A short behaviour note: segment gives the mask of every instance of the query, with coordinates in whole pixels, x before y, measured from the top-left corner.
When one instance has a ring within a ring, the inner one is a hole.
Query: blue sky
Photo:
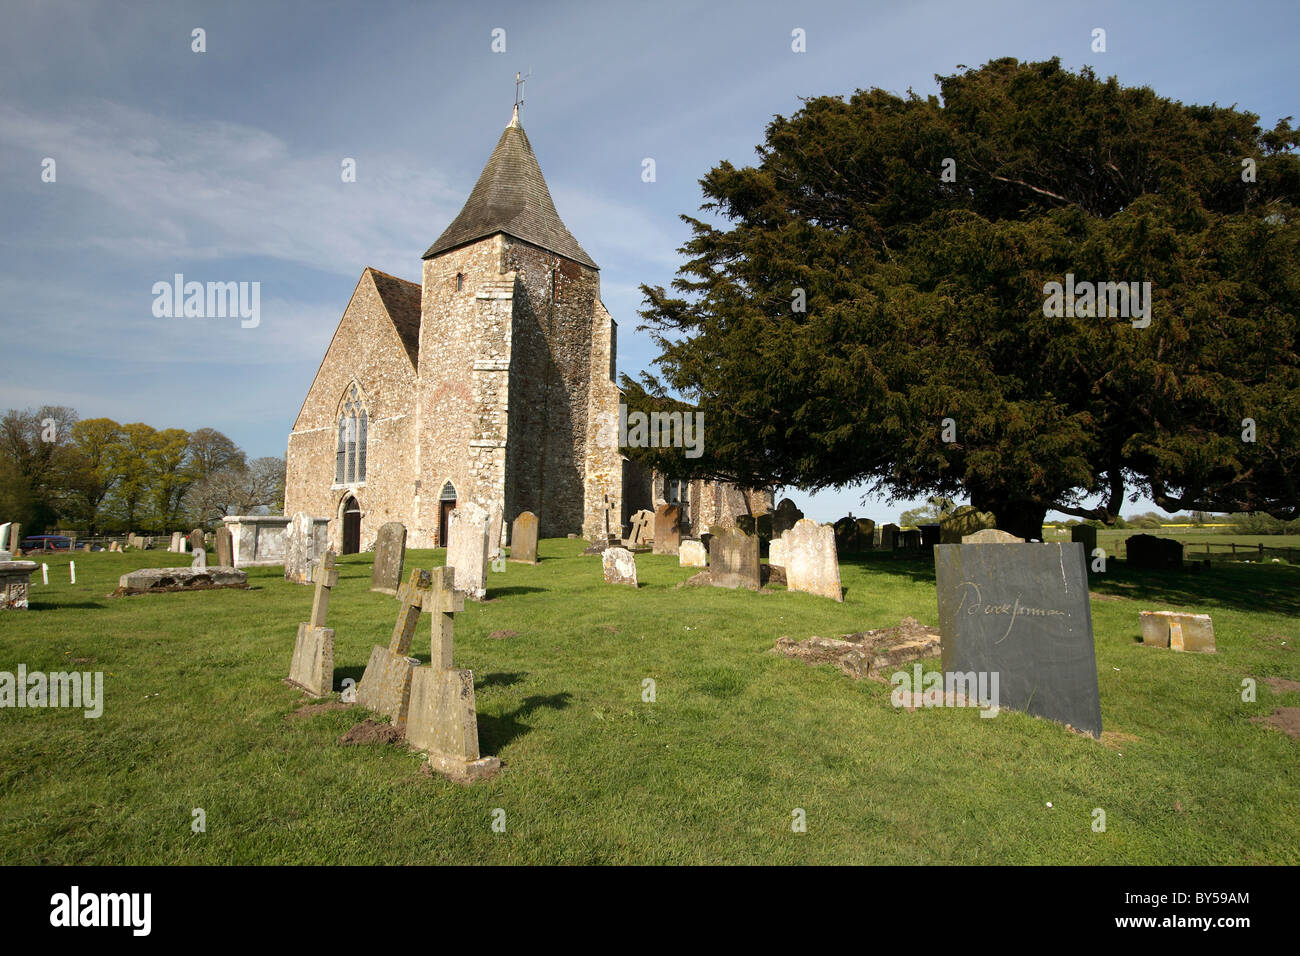
[[[637,332],[640,283],[668,284],[688,232],[677,216],[699,208],[698,179],[721,160],[749,164],[771,116],[794,112],[801,96],[850,93],[859,87],[935,93],[934,75],[1004,56],[1036,61],[1053,56],[1185,102],[1231,104],[1258,113],[1266,126],[1295,110],[1300,4],[1280,3],[815,3],[63,3],[6,3],[6,29],[0,37],[0,327],[4,338],[0,408],[69,404],[83,414],[169,427],[220,429],[253,455],[283,455],[288,431],[361,270],[368,265],[418,282],[421,254],[457,213],[512,111],[515,70],[532,70],[521,115],[563,220],[602,268],[602,297],[620,325],[619,370],[635,374],[655,357],[649,337]],[[180,272],[189,280],[261,282],[261,324],[243,329],[237,319],[154,318],[152,286]],[[848,511],[890,521],[906,506],[846,491],[793,495],[813,518],[830,521]],[[356,159],[357,182],[340,181],[343,158]],[[191,52],[191,31],[205,29],[207,52]],[[794,28],[806,31],[807,53],[790,51]],[[1107,52],[1090,50],[1095,27],[1106,29]],[[56,160],[56,182],[41,182],[44,158]],[[640,179],[645,157],[656,159],[656,182]],[[506,53],[491,51],[495,28],[505,29]]]

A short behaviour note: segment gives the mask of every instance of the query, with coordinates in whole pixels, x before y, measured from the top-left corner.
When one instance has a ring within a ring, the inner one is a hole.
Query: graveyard
[[[647,549],[635,554],[636,587],[605,584],[600,555],[583,555],[585,541],[545,538],[531,562],[505,561],[487,573],[485,599],[426,604],[410,631],[409,655],[430,665],[436,617],[454,617],[454,674],[471,673],[480,751],[501,761],[496,773],[468,784],[431,772],[421,751],[357,729],[387,720],[341,698],[346,682],[360,683],[373,653],[389,645],[402,596],[372,589],[373,553],[337,556],[325,623],[333,633],[333,690],[319,699],[286,682],[299,624],[315,618],[313,588],[287,580],[283,566],[248,566],[247,587],[109,597],[124,574],[160,565],[158,551],[40,555],[50,582],[33,575],[29,610],[0,614],[0,641],[31,670],[104,672],[104,714],[90,721],[77,709],[0,709],[0,861],[7,864],[218,863],[842,863],[1293,864],[1300,862],[1298,740],[1265,722],[1275,709],[1300,705],[1294,661],[1300,615],[1300,568],[1221,563],[1199,570],[1137,570],[1115,560],[1088,581],[1102,731],[1099,739],[1009,707],[987,720],[971,707],[894,707],[889,684],[772,653],[778,639],[833,638],[914,619],[932,627],[940,624],[933,555],[841,554],[842,602],[769,583],[760,590],[683,586],[699,569]],[[1177,610],[1212,614],[1216,652],[1182,653],[1143,645],[1139,612]],[[405,551],[405,579],[445,566],[443,549]],[[1253,702],[1242,698],[1247,677],[1258,684]],[[791,828],[797,810],[807,819],[805,833]],[[1105,831],[1093,828],[1097,808],[1105,811]],[[920,662],[927,672],[941,670],[938,657]]]

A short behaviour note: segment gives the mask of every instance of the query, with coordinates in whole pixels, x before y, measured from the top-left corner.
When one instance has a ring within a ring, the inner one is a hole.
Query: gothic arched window
[[[368,414],[358,387],[353,382],[339,413],[336,450],[335,484],[359,484],[366,482],[366,470],[368,423]]]

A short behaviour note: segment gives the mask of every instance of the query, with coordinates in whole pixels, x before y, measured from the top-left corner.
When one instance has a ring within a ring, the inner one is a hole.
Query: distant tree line
[[[163,533],[191,526],[211,527],[225,515],[281,511],[283,501],[284,459],[271,457],[251,459],[229,438],[215,429],[157,429],[142,422],[121,424],[108,418],[81,419],[73,408],[46,405],[38,409],[9,410],[0,421],[0,521],[20,521],[26,534],[71,530],[87,534],[120,532]]]

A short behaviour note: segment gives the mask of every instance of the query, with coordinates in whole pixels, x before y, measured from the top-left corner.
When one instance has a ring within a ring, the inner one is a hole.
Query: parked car
[[[58,535],[36,535],[22,538],[21,549],[25,551],[39,550],[44,551],[67,551],[72,549],[72,539],[66,536]]]

